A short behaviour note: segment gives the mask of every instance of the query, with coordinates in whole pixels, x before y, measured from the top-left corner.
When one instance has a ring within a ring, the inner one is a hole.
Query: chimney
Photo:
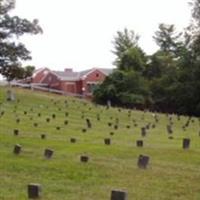
[[[64,72],[71,73],[73,72],[73,69],[71,68],[66,68],[65,67]]]

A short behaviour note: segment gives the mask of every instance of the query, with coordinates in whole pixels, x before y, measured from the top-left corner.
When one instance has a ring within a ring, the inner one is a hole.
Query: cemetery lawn
[[[111,190],[116,189],[127,191],[129,200],[200,200],[200,135],[199,137],[200,124],[198,118],[191,118],[188,126],[183,130],[182,126],[188,121],[188,117],[181,116],[179,121],[176,115],[157,114],[158,118],[158,123],[153,115],[154,113],[114,108],[105,109],[106,107],[94,105],[84,100],[22,89],[13,88],[12,90],[16,95],[16,100],[12,102],[6,101],[6,92],[7,88],[0,87],[0,194],[0,200],[27,200],[27,185],[30,183],[38,183],[42,185],[41,200],[110,200],[110,196]],[[147,169],[138,169],[137,162],[139,154],[148,155],[150,159]],[[47,147],[55,151],[51,159],[44,158],[44,151]],[[182,142],[183,138],[190,138],[190,148],[185,151],[182,147]],[[21,152],[18,156],[13,153],[14,144],[19,144],[23,147]],[[80,163],[80,155],[89,155],[89,163]],[[149,125],[146,137],[141,137],[141,127]],[[168,135],[166,127],[170,122],[170,116],[173,133]],[[136,141],[141,138],[144,143],[144,147],[136,147]],[[111,145],[104,145],[104,138],[111,138]],[[12,133],[14,129],[19,129],[19,135],[17,136]],[[91,128],[87,128],[86,118],[88,118],[91,124]],[[119,121],[118,130],[113,129],[117,122],[117,117]],[[76,138],[76,143],[70,143],[70,138]],[[41,139],[41,134],[46,134],[46,139]],[[86,128],[86,133],[81,130]],[[115,135],[109,135],[112,131]],[[56,118],[51,117],[54,113]],[[170,135],[174,139],[169,139]]]

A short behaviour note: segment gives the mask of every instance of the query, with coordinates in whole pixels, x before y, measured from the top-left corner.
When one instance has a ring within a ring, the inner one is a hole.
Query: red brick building
[[[54,71],[50,70],[47,68],[42,68],[35,71],[32,78],[32,83],[44,84],[45,85],[50,88],[60,90],[71,93],[79,94],[89,96],[91,96],[94,89],[96,85],[101,83],[104,81],[105,77],[112,73],[113,69],[99,68],[94,68],[87,70],[86,70],[79,72],[73,72],[73,70],[68,68],[69,69],[65,69],[65,71]]]

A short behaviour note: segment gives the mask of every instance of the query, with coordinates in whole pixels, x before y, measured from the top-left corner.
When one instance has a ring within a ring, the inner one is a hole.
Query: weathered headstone
[[[88,129],[83,128],[82,131],[83,132],[85,133],[87,130]]]
[[[20,154],[22,146],[18,144],[17,143],[14,147],[13,153],[18,155],[19,154]]]
[[[129,129],[130,129],[130,125],[126,125],[126,128]]]
[[[58,126],[55,128],[58,130],[62,129]]]
[[[139,155],[138,159],[138,163],[137,163],[139,168],[144,169],[146,169],[148,165],[149,161],[149,156],[141,155]]]
[[[41,139],[46,139],[46,134],[41,134]]]
[[[19,134],[19,130],[18,129],[14,129],[13,132],[15,136],[18,136]]]
[[[92,126],[90,119],[87,118],[86,121],[87,127],[89,128],[93,127]]]
[[[144,137],[146,136],[146,129],[147,128],[143,127],[141,129],[141,136]]]
[[[168,134],[172,134],[173,133],[172,126],[168,124],[167,126],[167,130]]]
[[[114,129],[117,130],[118,129],[118,125],[114,125]]]
[[[7,101],[15,101],[15,95],[11,90],[7,90]]]
[[[36,199],[41,197],[41,185],[39,184],[32,183],[28,184],[28,198],[31,199]]]
[[[137,147],[143,147],[143,140],[137,140],[136,143]]]
[[[110,135],[113,136],[114,134],[114,132],[110,132]]]
[[[45,149],[44,154],[45,157],[49,159],[53,156],[54,151],[50,149]]]
[[[76,138],[70,138],[70,142],[72,143],[76,143]]]
[[[108,122],[108,126],[111,127],[112,125],[112,123],[110,122]]]
[[[69,114],[68,112],[65,112],[65,113],[66,118]]]
[[[20,118],[16,119],[16,123],[20,123],[20,119],[18,119]]]
[[[112,190],[111,193],[111,200],[128,200],[128,197],[127,192],[119,190]]]
[[[83,156],[80,156],[80,161],[85,163],[89,161],[89,157],[85,155],[81,155]]]
[[[34,123],[34,125],[33,123],[34,127],[38,127],[38,123]]]
[[[190,145],[190,139],[188,138],[184,138],[183,141],[183,149],[189,149]]]
[[[111,143],[111,139],[110,138],[106,138],[105,137],[104,142],[106,145],[110,145]]]

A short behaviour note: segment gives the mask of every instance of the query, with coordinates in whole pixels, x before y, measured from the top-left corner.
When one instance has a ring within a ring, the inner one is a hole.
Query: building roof
[[[113,69],[105,68],[93,68],[91,69],[90,69],[78,72],[73,72],[69,71],[71,72],[59,71],[52,71],[60,80],[67,81],[75,81],[83,79],[89,74],[96,70],[98,70],[107,76],[113,72]]]

